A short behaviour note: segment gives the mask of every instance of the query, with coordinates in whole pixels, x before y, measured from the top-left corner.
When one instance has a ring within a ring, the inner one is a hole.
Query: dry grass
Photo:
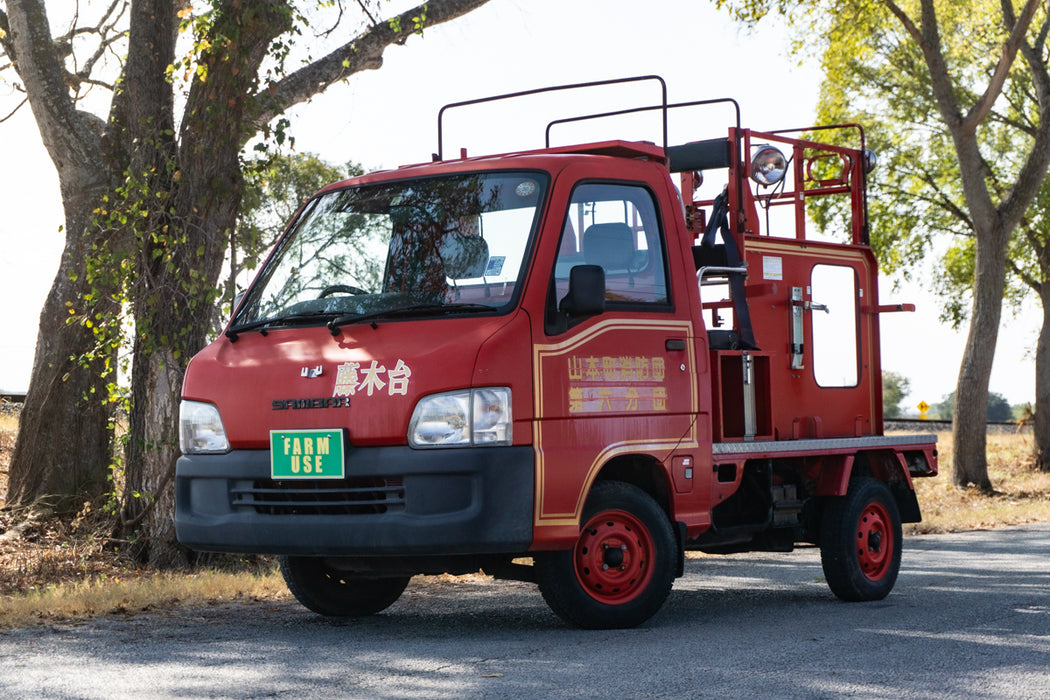
[[[13,449],[13,439],[17,431],[18,421],[17,414],[0,411],[0,438],[3,442],[3,449],[5,453],[10,449]],[[7,443],[8,439],[12,440],[9,447]],[[6,471],[6,461],[4,468]]]
[[[39,512],[27,513],[0,508],[0,630],[50,622],[80,620],[102,615],[247,599],[271,599],[289,596],[280,575],[272,565],[253,563],[234,572],[210,569],[162,573],[145,569],[119,551],[108,538],[109,518],[97,504],[87,504],[74,519],[39,517]],[[8,470],[18,425],[15,414],[0,410],[0,507],[6,494]]]
[[[1031,435],[988,435],[987,451],[989,475],[996,493],[992,495],[983,494],[975,488],[961,489],[952,485],[950,475],[952,444],[950,433],[939,433],[938,448],[941,472],[937,477],[916,479],[915,484],[923,516],[923,522],[906,526],[906,534],[942,533],[1050,520],[1050,473],[1035,471],[1033,467]]]
[[[0,596],[0,630],[30,626],[35,624],[74,621],[110,614],[143,612],[155,609],[169,609],[237,600],[269,600],[289,597],[282,578],[275,570],[261,575],[236,574],[211,571],[192,573],[156,573],[128,578],[102,576],[79,581],[54,584],[28,593]]]
[[[145,570],[116,550],[106,537],[105,517],[97,505],[88,505],[74,520],[45,519],[27,524],[16,537],[0,535],[0,630],[54,622],[81,620],[97,616],[237,600],[269,600],[289,597],[282,580],[273,567],[256,566],[249,573],[207,569],[161,573]],[[942,476],[915,480],[925,521],[907,528],[908,533],[935,533],[1050,520],[1050,475],[1031,471],[1031,439],[1021,436],[989,436],[989,473],[998,493],[990,496],[952,486],[947,472],[951,457],[950,434],[939,435]],[[17,427],[17,416],[0,411],[0,507],[7,490],[7,472]],[[0,534],[17,524],[26,525],[25,518],[0,508]]]

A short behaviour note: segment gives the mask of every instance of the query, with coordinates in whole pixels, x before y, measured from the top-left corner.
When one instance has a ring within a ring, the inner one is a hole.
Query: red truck
[[[892,590],[900,566],[903,523],[921,520],[912,478],[937,474],[934,435],[883,436],[879,315],[914,307],[880,304],[866,212],[866,175],[875,162],[859,126],[836,127],[856,142],[847,147],[813,140],[819,129],[761,132],[740,127],[738,107],[730,100],[668,103],[662,79],[645,76],[516,93],[447,106],[438,118],[439,150],[431,162],[357,177],[325,188],[303,206],[238,304],[225,333],[192,360],[184,379],[175,522],[180,542],[198,550],[277,554],[289,589],[304,606],[326,616],[369,616],[393,604],[415,574],[486,572],[497,577],[535,582],[551,609],[568,623],[589,629],[638,626],[658,611],[684,567],[685,552],[790,551],[797,544],[819,545],[825,578],[836,597],[852,601],[880,600]],[[547,126],[547,148],[499,155],[443,157],[442,122],[446,109],[540,93],[636,81],[654,81],[664,97],[657,104],[558,120]],[[550,129],[564,123],[634,113],[653,113],[663,126],[663,143],[615,140],[551,148]],[[727,136],[668,146],[667,113],[711,104],[736,107]],[[811,208],[822,197],[844,226],[831,240],[815,233]],[[722,185],[715,197],[693,199],[703,179]]]

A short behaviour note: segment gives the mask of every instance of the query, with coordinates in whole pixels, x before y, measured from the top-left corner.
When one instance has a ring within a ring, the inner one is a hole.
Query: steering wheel
[[[317,298],[323,298],[335,293],[358,294],[369,294],[369,292],[360,288],[349,285],[338,284],[334,285],[331,285],[323,289]]]

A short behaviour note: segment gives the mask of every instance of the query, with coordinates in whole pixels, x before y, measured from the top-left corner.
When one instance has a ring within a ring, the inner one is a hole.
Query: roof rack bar
[[[550,149],[550,135],[552,127],[562,124],[629,114],[660,109],[664,109],[664,149],[668,147],[667,118],[667,112],[672,109],[728,102],[734,105],[736,120],[736,126],[739,130],[741,125],[740,106],[734,98],[716,98],[718,99],[701,100],[659,105],[626,109],[608,112],[585,115],[554,120],[548,123],[545,135],[545,146]]]
[[[662,105],[652,109],[663,108],[663,139],[665,149],[667,144],[667,89],[665,81],[661,77],[654,75],[632,77],[562,85],[522,91],[458,102],[445,105],[438,112],[438,149],[436,154],[436,160],[443,160],[443,116],[445,111],[454,108],[538,94],[568,90],[655,80],[660,83],[662,94]]]
[[[856,129],[859,133],[860,143],[860,150],[866,149],[866,140],[863,126],[857,123],[841,123],[827,125],[813,126],[802,128],[782,129],[766,132],[772,135],[781,135],[791,133],[808,132],[832,130]]]

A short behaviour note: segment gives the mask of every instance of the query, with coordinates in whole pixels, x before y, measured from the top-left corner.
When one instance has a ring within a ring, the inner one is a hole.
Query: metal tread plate
[[[731,442],[712,443],[712,455],[728,455],[790,453],[815,453],[833,451],[850,451],[864,449],[906,448],[910,446],[924,446],[936,443],[937,437],[934,433],[896,436],[873,436],[854,438],[829,438],[771,441]]]

